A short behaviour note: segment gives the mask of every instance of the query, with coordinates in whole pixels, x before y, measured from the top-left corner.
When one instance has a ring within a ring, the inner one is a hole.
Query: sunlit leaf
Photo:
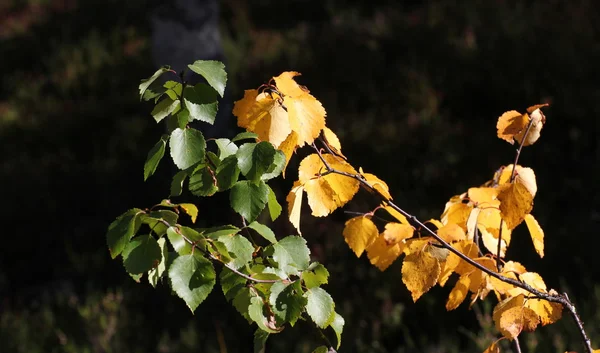
[[[123,262],[127,272],[133,274],[140,274],[150,270],[153,268],[157,267],[160,262],[161,256],[161,250],[155,238],[150,235],[141,235],[132,239],[123,250]]]
[[[524,130],[529,122],[529,118],[528,114],[522,114],[516,111],[512,110],[504,113],[500,116],[497,123],[498,137],[512,144],[514,143],[514,137],[519,133]]]
[[[178,128],[171,133],[169,144],[171,156],[174,162],[180,170],[186,169],[203,160],[205,156],[206,143],[203,134],[198,130],[191,128],[182,129]]]
[[[378,229],[368,216],[358,216],[346,221],[343,233],[346,242],[359,258],[367,247],[368,248],[378,237],[379,235]]]
[[[192,87],[190,86],[185,88],[183,95],[184,104],[189,112],[189,121],[197,120],[213,124],[217,115],[218,105],[216,92],[210,86],[200,83]]]
[[[283,72],[278,76],[273,78],[279,92],[287,96],[294,97],[301,96],[309,92],[307,89],[302,87],[295,82],[294,77],[301,75],[300,73],[291,71],[292,72]]]
[[[425,251],[411,253],[404,258],[402,269],[402,280],[403,282],[411,293],[413,301],[417,300],[432,287],[437,283],[441,269],[439,261]]]
[[[167,141],[169,136],[164,134],[161,138],[148,153],[144,167],[144,181],[148,179],[149,176],[153,175],[157,167],[164,155]]]
[[[462,275],[459,279],[450,293],[446,305],[446,310],[450,311],[455,309],[463,302],[467,295],[469,290],[471,280],[468,275]]]
[[[498,199],[501,202],[500,207],[501,214],[509,229],[513,229],[523,221],[526,215],[530,213],[533,207],[533,197],[525,185],[518,182],[503,185],[498,195]]]
[[[333,152],[341,157],[346,158],[342,153],[341,148],[341,144],[339,139],[335,133],[332,130],[325,126],[323,129],[323,136],[328,146],[332,151]]]
[[[318,327],[325,328],[331,324],[335,318],[335,305],[333,300],[329,294],[323,289],[319,287],[315,287],[310,289],[304,294],[307,300],[306,309],[308,314]]]
[[[145,92],[152,83],[157,79],[164,73],[170,70],[170,66],[163,66],[154,73],[150,78],[142,80],[139,86],[139,89],[140,99],[143,97]]]
[[[325,126],[325,119],[326,111],[318,100],[308,93],[301,96],[295,97],[285,96],[284,101],[289,117],[290,128],[298,134],[298,146],[302,147],[305,143],[310,145],[319,135],[321,131]]]
[[[525,221],[530,233],[535,249],[539,256],[543,258],[544,254],[544,233],[542,229],[537,221],[530,213],[525,216]]]
[[[367,255],[372,265],[376,266],[380,271],[386,270],[402,253],[404,246],[403,242],[391,244],[387,243],[383,235],[378,237],[377,237],[375,241],[370,244],[366,249]]]
[[[199,60],[187,66],[189,69],[205,78],[210,86],[216,90],[222,98],[224,96],[224,92],[227,79],[227,75],[224,64],[219,61]]]
[[[107,235],[107,242],[111,256],[114,260],[121,253],[130,240],[140,227],[139,216],[142,212],[140,209],[135,208],[128,211],[121,215],[109,225]]]
[[[245,218],[249,222],[254,221],[265,207],[268,200],[269,188],[263,181],[259,181],[258,184],[253,183],[247,180],[246,180],[236,182],[230,192],[230,203],[233,209]]]
[[[288,205],[288,216],[290,221],[294,226],[298,232],[298,234],[301,234],[300,227],[300,217],[301,213],[302,199],[304,188],[297,180],[293,185],[293,186],[290,192],[286,198]]]
[[[213,288],[216,276],[212,263],[197,253],[196,254],[184,255],[177,257],[169,267],[168,274],[173,290],[179,297],[183,299],[193,313],[200,303],[204,301]]]

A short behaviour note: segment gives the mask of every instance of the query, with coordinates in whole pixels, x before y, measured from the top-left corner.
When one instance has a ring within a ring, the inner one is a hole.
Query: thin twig
[[[516,353],[520,353],[522,352],[521,349],[518,337],[515,337],[513,341],[513,344],[515,348]]]

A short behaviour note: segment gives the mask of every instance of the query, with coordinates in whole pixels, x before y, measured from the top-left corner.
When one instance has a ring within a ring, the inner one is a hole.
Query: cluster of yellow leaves
[[[533,144],[539,139],[542,128],[546,121],[546,119],[540,108],[547,106],[549,104],[539,104],[527,108],[527,112],[522,114],[515,110],[507,111],[500,116],[497,123],[498,137],[512,144],[516,141],[520,144],[523,140],[523,146],[527,146]],[[531,126],[524,140],[522,139],[527,131],[527,127],[531,122]]]

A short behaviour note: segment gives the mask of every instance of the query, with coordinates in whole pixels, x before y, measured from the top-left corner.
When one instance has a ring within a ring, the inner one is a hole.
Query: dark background
[[[593,1],[335,1],[224,1],[212,9],[221,42],[183,41],[193,55],[227,59],[229,101],[240,99],[244,89],[254,88],[285,70],[303,72],[299,79],[328,110],[327,124],[340,136],[344,153],[355,164],[387,181],[398,204],[422,219],[439,218],[447,199],[489,179],[498,167],[513,162],[515,148],[496,137],[496,118],[503,112],[547,101],[547,122],[539,142],[525,149],[520,163],[535,170],[539,188],[533,213],[546,231],[546,257],[538,259],[524,226],[517,228],[508,255],[544,277],[548,286],[568,293],[576,302],[596,349],[600,343],[598,227],[600,222],[599,112],[600,5]],[[0,180],[2,239],[0,246],[0,352],[250,352],[253,330],[221,296],[217,287],[194,315],[163,286],[155,290],[128,277],[119,261],[111,260],[105,244],[105,229],[116,216],[132,207],[148,207],[167,196],[171,170],[164,161],[156,175],[144,184],[142,169],[146,154],[163,130],[150,116],[151,105],[139,102],[137,85],[160,65],[161,43],[201,31],[210,20],[194,21],[194,14],[170,2],[160,4],[144,1],[10,0],[0,3]],[[443,309],[450,288],[435,288],[414,305],[400,278],[400,262],[381,273],[363,258],[357,260],[341,238],[342,223],[352,215],[337,210],[329,219],[306,218],[302,227],[315,259],[324,263],[332,274],[328,289],[346,321],[342,352],[480,352],[499,336],[491,320],[492,298],[468,310],[467,303],[449,314]],[[521,345],[526,352],[582,350],[572,320],[566,314],[561,322],[522,336]],[[301,323],[269,339],[269,352],[310,352],[320,343],[310,325]],[[157,20],[185,23],[181,33],[156,32]],[[203,223],[229,212],[228,208],[208,211],[199,200]],[[225,124],[212,131],[215,137],[231,136],[239,130]],[[295,175],[291,175],[280,186],[282,203]],[[366,212],[366,204],[361,197],[347,209]],[[231,123],[230,104],[222,103],[222,120]],[[289,225],[278,225],[280,231],[289,232]]]

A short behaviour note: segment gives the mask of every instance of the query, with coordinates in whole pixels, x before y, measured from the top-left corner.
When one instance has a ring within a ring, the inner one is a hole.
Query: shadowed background
[[[163,131],[150,116],[151,105],[138,102],[138,80],[150,76],[160,64],[183,65],[201,57],[226,59],[229,101],[221,104],[223,125],[208,131],[209,137],[233,136],[237,131],[230,113],[231,102],[283,71],[300,71],[299,83],[306,85],[327,110],[327,123],[341,138],[344,154],[355,164],[387,181],[398,204],[421,219],[439,218],[447,199],[491,178],[497,167],[513,162],[515,148],[496,137],[496,119],[502,112],[544,102],[550,103],[541,140],[524,150],[520,163],[535,170],[539,189],[533,213],[546,231],[546,256],[540,260],[523,225],[515,233],[508,256],[542,275],[549,287],[567,291],[575,301],[597,348],[600,343],[597,231],[600,220],[599,107],[600,6],[592,1],[376,1],[223,1],[209,10],[216,15],[207,18],[176,1],[159,4],[145,1],[9,0],[0,4],[0,138],[3,241],[0,250],[0,352],[249,352],[253,330],[221,296],[218,286],[193,317],[183,303],[164,287],[154,290],[146,283],[137,284],[126,274],[120,262],[109,259],[104,232],[113,218],[132,207],[148,207],[167,196],[171,169],[166,158],[155,176],[144,184],[142,168],[147,153]],[[443,309],[450,288],[435,288],[414,305],[400,278],[400,261],[381,274],[366,258],[356,259],[341,237],[343,222],[353,216],[337,210],[328,220],[306,217],[301,224],[315,260],[323,262],[332,274],[328,289],[346,321],[341,352],[480,352],[497,337],[490,315],[494,301],[448,313]],[[558,323],[523,336],[522,347],[528,352],[582,350],[569,316]],[[268,352],[311,352],[320,342],[309,324],[301,324],[269,339]],[[199,201],[203,223],[231,217],[227,205],[212,211]],[[202,30],[209,22],[218,36],[184,40],[187,34]],[[291,162],[287,179],[279,185],[281,203],[295,176]],[[347,208],[353,211],[368,211],[367,197],[361,197]],[[189,48],[180,57],[168,59],[172,48]],[[292,230],[284,221],[276,223],[282,237]],[[196,1],[199,8],[213,2]]]

